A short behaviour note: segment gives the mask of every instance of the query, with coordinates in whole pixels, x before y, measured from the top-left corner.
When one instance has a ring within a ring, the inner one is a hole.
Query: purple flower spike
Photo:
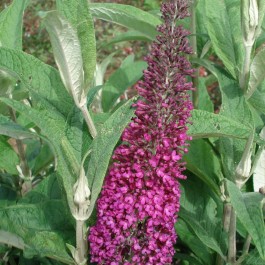
[[[191,114],[192,106],[188,93],[192,88],[192,84],[185,79],[195,73],[190,64],[184,56],[192,53],[186,37],[190,33],[181,26],[176,27],[176,20],[182,19],[188,15],[188,3],[184,0],[177,0],[162,4],[162,18],[165,22],[157,28],[160,33],[156,40],[152,45],[151,52],[146,58],[149,67],[144,73],[144,80],[138,83],[137,89],[141,99],[135,104],[136,110],[136,116],[122,135],[123,144],[116,149],[113,156],[115,161],[111,167],[107,176],[99,199],[97,203],[98,216],[96,225],[90,229],[89,242],[90,240],[91,261],[106,265],[158,265],[171,264],[177,236],[174,227],[179,209],[180,189],[178,179],[186,179],[182,173],[185,168],[185,163],[181,162],[183,154],[187,151],[187,141],[192,139],[186,134],[188,120]]]

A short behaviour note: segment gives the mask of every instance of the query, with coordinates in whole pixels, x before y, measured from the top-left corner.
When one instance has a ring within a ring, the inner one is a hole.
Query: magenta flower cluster
[[[187,150],[187,141],[191,138],[186,134],[188,121],[192,105],[187,91],[192,90],[192,83],[186,81],[186,77],[192,75],[194,71],[184,55],[192,53],[186,37],[190,33],[181,26],[176,26],[176,20],[182,19],[188,15],[187,0],[175,0],[161,5],[162,17],[164,24],[158,26],[159,35],[152,45],[150,55],[146,57],[148,68],[144,73],[144,80],[138,83],[137,89],[141,99],[135,104],[136,110],[136,116],[122,135],[123,144],[116,149],[113,156],[114,162],[110,169],[105,181],[97,206],[98,216],[96,225],[90,229],[89,241],[90,245],[91,261],[99,264],[114,265],[158,265],[171,264],[174,253],[174,246],[177,237],[174,227],[179,209],[180,189],[178,179],[186,179],[182,173],[185,168],[182,157]]]

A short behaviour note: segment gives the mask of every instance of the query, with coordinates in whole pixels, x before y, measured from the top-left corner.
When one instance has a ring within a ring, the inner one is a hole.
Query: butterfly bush
[[[181,26],[176,26],[176,21],[188,17],[188,2],[183,0],[177,0],[162,4],[161,10],[164,23],[156,28],[160,34],[152,45],[150,53],[145,59],[149,66],[144,72],[144,79],[138,83],[137,90],[141,99],[134,105],[136,108],[135,117],[123,133],[122,138],[123,143],[115,151],[113,157],[114,161],[105,180],[100,197],[97,203],[97,221],[95,226],[91,227],[89,237],[90,245],[91,261],[99,264],[118,265],[123,264],[152,265],[171,264],[177,236],[174,227],[179,209],[180,189],[179,179],[185,179],[183,172],[185,165],[182,161],[182,156],[187,150],[187,141],[191,138],[186,134],[188,121],[192,107],[188,92],[192,87],[192,83],[186,80],[186,76],[192,76],[194,71],[185,56],[192,53],[187,38],[189,32]]]

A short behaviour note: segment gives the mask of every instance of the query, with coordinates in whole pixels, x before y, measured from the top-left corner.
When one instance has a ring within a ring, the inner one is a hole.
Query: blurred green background
[[[33,55],[44,62],[55,66],[54,59],[53,60],[51,45],[49,41],[48,35],[41,23],[38,13],[40,11],[45,11],[54,9],[55,4],[55,0],[31,0],[24,16],[24,31],[23,50],[28,53]],[[145,42],[125,42],[106,46],[106,43],[114,37],[117,33],[126,31],[126,29],[116,25],[103,21],[95,20],[95,24],[98,50],[98,61],[101,61],[109,54],[116,51],[116,59],[113,67],[116,68],[115,65],[119,65],[124,58],[130,54],[134,53],[137,58],[141,58],[146,52],[147,46]],[[161,0],[94,0],[93,2],[104,2],[125,4],[130,5],[149,11],[151,11],[159,8]],[[4,9],[13,0],[0,0],[0,10]]]

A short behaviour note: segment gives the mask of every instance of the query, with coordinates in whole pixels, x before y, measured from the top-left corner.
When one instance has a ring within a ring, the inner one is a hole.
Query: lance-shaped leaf
[[[27,0],[14,0],[10,6],[9,6],[1,12],[0,17],[0,46],[3,46],[8,47],[13,49],[17,49],[21,50],[22,48],[22,22],[24,11],[29,1]]]
[[[231,203],[235,210],[238,218],[248,232],[252,238],[255,245],[261,257],[265,260],[265,234],[264,219],[262,209],[262,204],[263,206],[262,200],[264,200],[264,196],[258,193],[248,193],[243,195],[240,191],[238,187],[232,182],[226,179],[227,188],[231,201]]]
[[[188,226],[190,231],[200,240],[203,245],[208,251],[208,253],[212,253],[211,249],[218,253],[223,257],[225,256],[227,245],[225,233],[222,230],[221,223],[221,219],[217,217],[222,213],[222,207],[209,187],[207,186],[197,178],[189,178],[182,186],[181,206],[179,214],[179,217],[185,221]],[[204,264],[214,264],[212,263],[208,263],[204,262]]]
[[[4,169],[6,171],[11,174],[18,174],[17,169],[16,171],[16,166],[19,165],[19,159],[13,148],[11,146],[7,141],[6,137],[2,136],[0,136],[0,158],[1,156],[0,163],[0,169]]]
[[[189,127],[189,132],[188,130],[189,135],[193,136],[193,138],[204,138],[220,136],[245,139],[248,138],[251,131],[251,128],[243,124],[225,116],[220,114],[214,114],[207,111],[199,110],[193,110],[192,113],[192,120],[191,118],[192,123]]]
[[[241,1],[235,0],[225,0],[226,4],[227,11],[229,19],[229,23],[231,26],[232,39],[234,44],[234,48],[236,60],[237,69],[242,69],[244,61],[245,55],[245,50],[244,45],[242,40],[241,19],[241,14],[240,9],[241,5]]]
[[[245,256],[245,258],[241,264],[244,265],[262,265],[264,264],[264,260],[262,260],[257,250],[255,249],[251,251]]]
[[[265,1],[261,0],[257,0],[258,2],[258,20],[259,20],[257,29],[256,30],[256,37],[258,37],[260,35],[262,26],[264,22],[265,10]]]
[[[233,40],[232,35],[231,26],[229,22],[229,18],[225,1],[223,0],[205,0],[205,11],[207,18],[207,25],[208,33],[215,51],[233,77],[236,77],[236,73],[235,69],[236,65],[236,59]]]
[[[66,127],[67,122],[62,115],[45,100],[32,92],[33,100],[38,101],[38,108],[31,108],[17,101],[5,98],[1,98],[0,100],[23,115],[25,115],[41,129],[41,133],[39,136],[48,142],[51,146],[55,155],[57,163],[56,162],[57,176],[59,181],[66,193],[69,207],[72,211],[74,209],[73,194],[73,186],[79,173],[80,155],[81,147],[78,148],[76,142],[74,143],[69,141],[68,136],[73,134],[70,131],[71,127],[67,128]],[[68,123],[73,124],[70,117]],[[80,135],[76,133],[75,137],[79,138]],[[74,121],[75,126],[78,126],[78,123]],[[79,152],[77,152],[76,147]]]
[[[250,75],[248,88],[246,96],[248,98],[250,98],[257,88],[265,78],[265,70],[264,72],[265,64],[265,48],[263,48],[256,54],[251,65],[250,70]]]
[[[255,40],[255,33],[259,23],[259,13],[257,0],[242,0],[241,3],[242,30],[244,39],[244,42],[248,45],[252,46]]]
[[[115,44],[116,43],[127,41],[134,41],[138,40],[141,41],[145,41],[149,42],[150,40],[146,35],[138,31],[133,30],[129,30],[131,31],[124,32],[115,36],[110,40],[102,45],[102,47],[106,47],[106,46]]]
[[[91,214],[93,210],[95,203],[100,192],[109,163],[112,153],[124,129],[131,119],[134,113],[134,109],[131,108],[132,100],[129,100],[111,115],[111,116],[103,125],[98,135],[94,141],[93,140],[91,158],[89,162],[87,175],[90,188],[91,192],[91,202],[89,212]]]
[[[35,204],[21,203],[21,202],[16,205],[8,206],[0,208],[0,244],[1,242],[1,236],[5,235],[5,242],[2,242],[24,250],[23,253],[25,257],[30,258],[37,256],[48,257],[54,260],[60,261],[64,264],[75,264],[66,250],[65,242],[69,237],[73,235],[73,231],[71,223],[69,221],[70,216],[66,210],[64,202],[61,200],[52,200],[46,201],[43,197],[41,202]]]
[[[25,248],[25,244],[22,238],[12,233],[6,231],[0,230],[0,243],[3,244],[11,245],[12,246],[23,250]]]
[[[223,177],[221,169],[221,165],[219,160],[211,146],[208,142],[202,139],[198,139],[192,141],[189,147],[189,151],[184,157],[186,163],[186,168],[197,176],[213,190],[216,194],[220,195],[220,191],[219,184],[220,181]],[[200,150],[200,154],[198,157],[198,150]]]
[[[260,149],[257,155],[258,155],[258,159],[256,163],[253,175],[253,179],[254,191],[258,192],[260,188],[261,188],[265,187],[265,151],[264,147],[260,147]],[[261,130],[260,137],[264,140],[265,140],[265,127]]]
[[[23,127],[16,123],[15,123],[7,118],[7,117],[0,115],[0,134],[8,136],[13,138],[22,140],[23,139],[34,138],[39,136],[37,134],[30,131],[29,131]]]
[[[86,101],[83,90],[84,86],[84,78],[83,63],[80,43],[78,38],[77,31],[72,27],[70,23],[60,16],[56,11],[46,13],[44,20],[47,30],[49,34],[53,49],[56,62],[59,69],[60,75],[63,82],[67,90],[72,96],[77,106],[84,105]]]
[[[123,26],[127,27],[140,32],[150,39],[153,40],[157,34],[156,27],[158,25],[161,23],[161,20],[157,17],[149,13],[137,8],[128,5],[104,3],[94,3],[90,5],[91,13],[94,17],[116,23]]]
[[[202,260],[202,264],[212,264],[213,262],[213,254],[212,254],[210,249],[203,244],[203,243],[197,236],[185,221],[180,218],[179,218],[175,225],[175,228],[177,232],[178,236],[178,238],[188,246],[196,256],[197,257],[201,260]],[[192,262],[191,264],[197,264]]]
[[[73,105],[73,101],[70,95],[66,92],[63,84],[60,78],[58,71],[54,68],[45,64],[33,56],[28,54],[21,51],[4,48],[0,48],[0,68],[6,71],[17,78],[24,86],[28,88],[30,92],[33,91],[45,99],[64,116],[67,117]]]
[[[95,33],[92,15],[90,14],[89,5],[87,0],[66,0],[68,1],[62,0],[56,0],[56,6],[59,13],[63,15],[71,24],[77,32],[81,47],[83,63],[85,84],[85,95],[91,86],[91,82],[94,76],[94,72],[96,68],[96,46]]]
[[[112,74],[108,80],[107,80],[102,89],[102,104],[104,112],[110,111],[114,106],[118,99],[124,92],[127,88],[135,83],[141,78],[143,74],[143,70],[146,69],[147,66],[145,62],[140,61],[138,62],[134,62],[126,64],[126,63],[120,67],[117,71]]]

